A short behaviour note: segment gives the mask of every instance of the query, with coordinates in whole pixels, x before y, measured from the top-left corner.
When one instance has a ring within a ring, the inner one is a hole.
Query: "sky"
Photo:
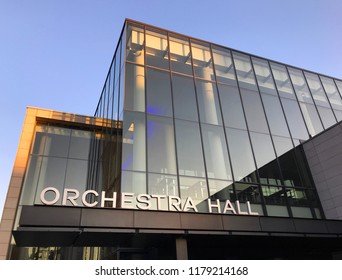
[[[2,132],[0,138],[0,218],[2,212],[27,106],[31,106],[93,116],[125,18],[129,18],[204,40],[284,63],[342,79],[342,0],[336,0],[171,0],[44,0],[0,0],[0,115]]]

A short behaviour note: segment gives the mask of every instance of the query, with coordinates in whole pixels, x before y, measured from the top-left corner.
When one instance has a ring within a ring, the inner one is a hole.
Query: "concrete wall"
[[[322,205],[325,214],[327,219],[342,219],[342,123],[339,123],[304,143],[304,149],[311,171]]]

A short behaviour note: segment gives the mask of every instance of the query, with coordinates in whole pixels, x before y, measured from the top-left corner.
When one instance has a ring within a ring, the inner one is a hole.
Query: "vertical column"
[[[179,237],[180,238],[176,238],[176,254],[177,260],[187,260],[188,258],[187,241],[185,238]]]

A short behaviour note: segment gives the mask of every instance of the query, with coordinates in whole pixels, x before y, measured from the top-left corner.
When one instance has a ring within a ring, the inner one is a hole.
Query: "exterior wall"
[[[303,145],[312,174],[325,215],[327,219],[342,219],[342,124],[340,123],[313,138]]]
[[[6,259],[8,255],[11,242],[12,230],[15,225],[15,221],[18,210],[19,201],[23,184],[29,155],[34,135],[37,119],[38,118],[43,118],[56,121],[102,126],[104,125],[103,120],[79,115],[59,112],[50,110],[28,107],[27,109],[23,127],[17,152],[12,174],[4,207],[3,214],[0,226],[0,259]]]

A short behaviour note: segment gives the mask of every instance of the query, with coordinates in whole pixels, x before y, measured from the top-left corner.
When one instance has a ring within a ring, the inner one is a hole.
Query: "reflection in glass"
[[[330,107],[324,91],[320,81],[318,75],[312,73],[304,72],[311,92],[317,106],[322,106],[331,108]]]
[[[82,159],[88,159],[89,155],[90,143],[92,133],[88,131],[76,130],[72,130],[71,135],[70,145],[69,152],[69,158]]]
[[[181,197],[183,200],[189,197],[194,201],[195,205],[197,205],[208,198],[208,193],[206,181],[204,178],[189,177],[181,176],[179,177],[180,183],[180,187]]]
[[[170,196],[179,196],[178,193],[178,183],[177,176],[173,175],[165,174],[159,174],[149,173],[148,176],[148,193],[151,194],[156,194]]]
[[[313,136],[317,134],[323,130],[323,125],[322,127],[321,121],[319,117],[316,109],[314,105],[301,102],[299,102],[307,127],[311,136]]]
[[[191,47],[193,60],[194,72],[196,77],[202,78],[208,80],[212,80],[214,81],[215,79],[213,71],[213,65],[209,45],[202,43],[194,41],[191,42]]]
[[[168,50],[167,40],[167,36],[166,32],[149,28],[147,28],[146,31],[146,64],[160,68],[169,69]]]
[[[141,172],[122,171],[121,176],[121,192],[125,192],[137,194],[143,194],[147,193],[146,188],[146,174]]]
[[[192,76],[191,55],[190,50],[189,43],[188,39],[180,36],[174,35],[173,34],[169,36],[170,48],[170,55],[172,71],[187,74]]]
[[[44,155],[48,156],[67,157],[68,153],[69,144],[71,131],[70,129],[57,127],[50,127],[52,126],[48,127],[48,132],[44,149]]]
[[[235,75],[234,67],[232,61],[230,50],[225,49],[218,47],[214,46],[213,45],[212,50],[214,61],[216,76],[217,81],[223,83],[235,86],[237,86]]]
[[[262,187],[262,191],[265,201],[266,204],[275,205],[286,205],[286,198],[284,189],[281,187],[271,186],[267,186],[263,185]]]
[[[257,180],[255,172],[256,168],[255,169],[254,161],[247,131],[239,130],[236,129],[226,128],[228,141],[228,144],[231,157],[231,162],[235,181],[253,182],[257,182]]]
[[[235,183],[234,186],[235,186],[236,198],[240,203],[243,203],[248,201],[251,203],[256,204],[260,204],[261,202],[261,197],[260,190],[258,185],[248,184]]]
[[[125,111],[125,115],[123,125],[122,158],[122,169],[126,170],[145,171],[146,169],[146,152],[145,129],[145,117],[143,113]]]
[[[173,100],[174,108],[174,112],[175,118],[177,118],[194,121],[198,121],[198,117],[196,97],[194,83],[193,79],[188,77],[175,74],[173,74],[172,78]]]
[[[216,88],[216,84],[200,80],[196,80],[196,86],[198,101],[198,105],[200,114],[200,118],[201,122],[205,123],[214,124],[219,125],[217,124],[222,124],[221,116],[221,112],[219,104],[217,91]]]
[[[179,174],[181,175],[203,177],[205,177],[205,173],[201,140],[200,135],[199,127],[198,123],[195,123],[187,121],[175,120],[176,130],[176,135],[177,151]]]
[[[65,187],[79,190],[80,192],[81,193],[85,191],[87,186],[87,182],[88,166],[88,162],[84,160],[82,160],[68,159],[67,166],[65,181]]]
[[[208,125],[202,124],[202,132],[204,152],[207,170],[207,174],[208,178],[223,179],[232,180],[230,165],[226,143],[223,128],[218,126]]]
[[[342,100],[340,95],[333,80],[334,79],[332,79],[325,77],[320,77],[325,91],[336,116],[338,121],[341,121],[342,119]]]
[[[272,76],[272,74],[269,68],[268,62],[264,60],[258,58],[252,57],[252,60],[257,80],[260,92],[274,95],[278,95],[277,94]]]
[[[290,138],[276,136],[272,136],[272,137],[277,155],[278,157],[282,155],[290,150],[294,148],[293,145],[293,144]]]
[[[124,106],[125,110],[137,111],[144,112],[145,110],[145,78],[144,67],[138,66],[131,64],[127,63],[126,68],[125,91],[125,95]],[[123,100],[119,101],[123,103]]]
[[[37,124],[35,130],[35,137],[33,143],[34,143],[32,149],[31,153],[34,154],[42,155],[44,152],[44,148],[46,137],[45,133],[47,132],[48,128],[47,126]]]
[[[216,199],[225,200],[229,200],[233,199],[234,195],[234,191],[232,181],[228,181],[218,180],[209,179],[209,186],[210,196],[212,200]]]
[[[295,152],[294,150],[290,150],[290,151],[284,154],[278,158],[284,181],[284,185],[289,186],[301,186],[302,184],[301,178],[299,172],[295,156]]]
[[[253,91],[244,89],[241,89],[241,93],[243,104],[245,111],[247,121],[249,130],[259,132],[265,133],[269,133],[265,115],[259,94],[257,91]]]
[[[304,102],[313,104],[313,101],[309,90],[307,85],[303,74],[302,71],[292,68],[288,68],[289,72],[298,100]]]
[[[291,132],[292,137],[299,139],[306,140],[308,139],[308,135],[306,127],[303,120],[297,101],[285,98],[282,98],[281,100],[289,127]]]
[[[233,56],[235,65],[236,72],[240,87],[253,90],[257,90],[252,66],[250,61],[250,57],[241,53],[233,52]]]
[[[127,27],[127,45],[126,50],[127,48],[127,61],[135,62],[136,63],[140,64],[144,64],[144,30],[143,26],[137,24],[129,23]]]
[[[149,172],[161,173],[176,174],[176,156],[174,139],[174,135],[173,122],[171,118],[158,117],[152,116],[147,116],[147,140],[148,162],[148,168]],[[179,137],[185,137],[184,135]]]
[[[218,89],[221,102],[223,117],[225,126],[235,128],[246,129],[246,125],[243,111],[239,92],[237,86],[233,86],[218,84]]]
[[[172,108],[171,91],[170,76],[169,72],[160,71],[151,68],[147,68],[147,75],[146,84],[147,94],[146,92],[147,100],[147,107],[146,109],[147,113],[152,114],[172,117]]]
[[[292,99],[296,99],[296,98],[293,91],[292,85],[286,70],[285,66],[279,64],[273,63],[271,63],[271,67],[278,91],[280,96]]]
[[[322,121],[323,124],[325,128],[327,128],[331,126],[336,123],[336,120],[334,115],[331,109],[331,108],[319,106],[317,106],[317,109],[321,117]]]
[[[267,94],[261,94],[262,100],[264,105],[265,111],[270,129],[272,135],[277,135],[281,136],[290,137],[289,132],[284,115],[282,109],[280,102],[278,97],[269,95]]]

